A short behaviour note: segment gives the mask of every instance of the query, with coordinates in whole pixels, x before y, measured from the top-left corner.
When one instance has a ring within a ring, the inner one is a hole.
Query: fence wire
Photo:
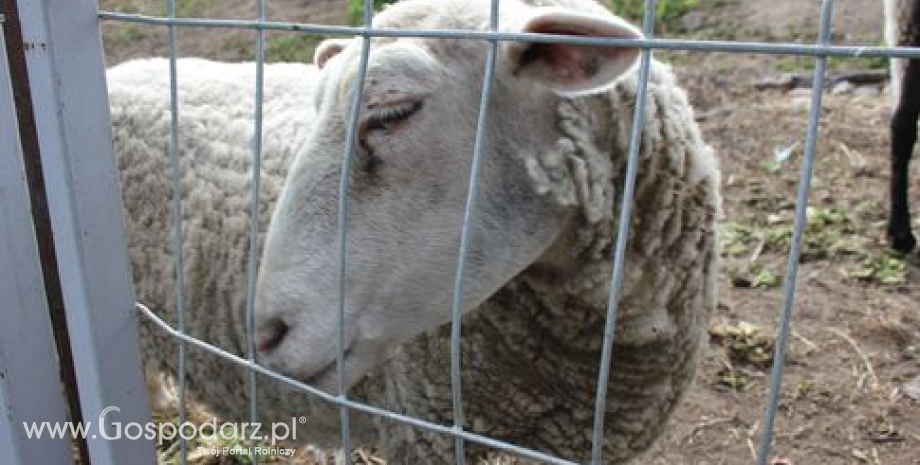
[[[338,253],[337,280],[338,284],[336,336],[336,381],[339,398],[347,401],[347,389],[344,379],[344,360],[345,356],[344,339],[345,307],[347,240],[347,222],[349,207],[348,195],[354,159],[355,146],[359,117],[370,53],[370,37],[363,37],[358,65],[359,71],[349,112],[349,116],[338,196]],[[348,407],[341,403],[340,414],[341,442],[346,465],[351,465],[351,449],[349,417]],[[372,0],[364,0],[364,10],[363,19],[366,28],[372,27],[373,15]]]
[[[182,201],[182,171],[179,155],[179,114],[177,52],[177,33],[175,24],[167,24],[167,45],[169,69],[170,121],[169,126],[170,136],[167,150],[173,190],[173,249],[175,253],[175,265],[177,329],[181,332],[185,332],[184,294],[183,290],[184,284],[183,238],[182,223],[183,214]],[[177,385],[177,397],[180,425],[186,424],[187,416],[185,399],[186,387],[186,344],[180,341],[178,346]],[[188,454],[187,439],[180,436],[179,440],[180,446],[181,464],[186,465]],[[175,0],[166,0],[166,9],[167,19],[173,20],[177,17]]]
[[[815,56],[812,99],[808,117],[805,146],[805,158],[799,179],[792,242],[788,258],[773,364],[756,464],[765,465],[771,453],[774,421],[782,385],[784,361],[789,340],[791,315],[794,309],[798,269],[814,160],[827,58],[870,56],[920,58],[920,50],[900,47],[841,46],[830,44],[834,0],[823,0],[817,43],[806,44],[653,38],[656,0],[645,0],[644,39],[630,39],[501,32],[498,27],[498,0],[491,0],[488,31],[373,28],[372,0],[364,0],[364,26],[335,26],[303,23],[266,21],[264,0],[257,0],[255,20],[236,20],[175,17],[175,0],[167,0],[167,17],[100,11],[101,19],[168,27],[170,70],[171,122],[169,155],[176,192],[181,189],[178,155],[179,126],[175,33],[176,27],[256,29],[256,79],[253,142],[247,308],[248,349],[245,358],[233,354],[184,333],[182,256],[181,205],[175,195],[175,228],[178,325],[174,329],[140,303],[137,309],[155,325],[179,341],[179,403],[184,407],[184,380],[185,346],[189,344],[250,370],[251,421],[257,421],[256,374],[260,374],[341,407],[341,438],[346,462],[350,464],[349,410],[355,410],[455,438],[456,462],[464,464],[464,442],[468,441],[550,464],[575,463],[465,430],[460,375],[460,346],[465,266],[469,251],[470,232],[478,191],[483,142],[487,126],[489,102],[492,96],[498,43],[505,41],[591,45],[627,46],[641,49],[637,98],[629,144],[627,168],[610,279],[607,310],[595,406],[590,464],[602,464],[605,403],[618,305],[623,282],[626,244],[629,238],[638,158],[652,50],[666,50]],[[450,335],[451,385],[454,422],[450,427],[349,400],[344,382],[343,351],[349,175],[353,163],[356,133],[372,37],[400,37],[477,39],[489,42],[462,225],[454,288]],[[337,352],[336,367],[338,392],[335,396],[256,364],[254,354],[254,292],[257,274],[259,178],[262,149],[262,102],[266,31],[286,31],[317,34],[357,36],[362,38],[358,78],[350,109],[339,191],[338,250]],[[182,439],[183,463],[188,455]],[[181,422],[185,421],[185,408],[180,408]]]
[[[608,291],[607,306],[595,406],[592,445],[591,464],[602,464],[605,411],[607,390],[614,337],[620,297],[625,270],[626,247],[631,227],[632,211],[638,167],[638,160],[643,128],[639,122],[644,121],[648,83],[650,74],[651,50],[643,50],[640,57],[639,72],[636,94],[636,104],[631,125],[631,133],[628,147],[627,168],[624,185],[616,241],[613,254],[613,265]],[[643,24],[643,33],[645,37],[651,37],[653,33],[657,0],[646,0]]]
[[[460,247],[456,271],[453,302],[452,307],[450,345],[451,367],[450,377],[455,431],[462,431],[464,420],[461,386],[461,365],[460,342],[463,305],[462,296],[465,272],[465,266],[469,253],[469,247],[471,236],[471,227],[479,186],[479,178],[481,171],[482,149],[487,121],[487,111],[491,97],[496,66],[496,60],[498,41],[490,40],[486,60],[486,66],[478,114],[471,167],[461,232]],[[492,33],[497,30],[499,0],[491,0],[489,16],[489,29]],[[461,465],[465,463],[464,445],[462,437],[456,435],[455,448],[456,462]]]
[[[791,317],[794,306],[799,260],[801,254],[806,218],[807,205],[811,184],[822,101],[827,60],[826,56],[817,56],[813,77],[812,98],[806,131],[805,156],[801,170],[797,196],[792,242],[788,258],[786,279],[783,284],[783,298],[781,319],[778,325],[770,383],[764,416],[763,429],[758,449],[757,465],[766,465],[771,450],[774,433],[774,421],[778,407],[790,330]],[[819,44],[824,45],[829,43],[834,0],[825,0],[822,5],[818,38]]]
[[[259,236],[259,209],[263,129],[263,101],[264,79],[265,30],[257,30],[255,55],[256,63],[254,102],[254,120],[252,151],[250,207],[249,254],[247,268],[247,298],[246,302],[247,358],[252,363],[255,359],[255,300],[258,268]],[[255,371],[249,371],[250,413],[250,423],[258,424],[258,396],[257,377]],[[265,21],[265,0],[256,0],[256,16],[259,21]],[[252,465],[258,465],[259,459],[258,454],[251,454]],[[258,441],[251,437],[251,446],[256,448]]]

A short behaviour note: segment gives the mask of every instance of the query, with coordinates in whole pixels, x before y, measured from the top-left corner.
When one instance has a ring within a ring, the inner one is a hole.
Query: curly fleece
[[[560,139],[543,153],[518,155],[530,172],[534,194],[548,196],[563,205],[577,206],[582,213],[549,253],[578,258],[576,269],[531,266],[464,318],[462,351],[465,410],[469,430],[574,460],[585,460],[590,443],[594,399],[614,236],[637,81],[633,73],[603,94],[561,100],[557,110]],[[706,319],[715,304],[716,246],[715,221],[720,212],[719,175],[714,156],[701,138],[686,97],[667,66],[653,63],[642,141],[634,213],[606,407],[605,461],[622,464],[640,455],[659,437],[671,412],[692,383]],[[252,64],[221,64],[199,60],[179,61],[182,208],[185,329],[191,335],[238,354],[246,353],[245,303],[254,73]],[[142,60],[118,66],[108,73],[115,145],[121,175],[133,278],[138,300],[152,305],[170,324],[178,325],[174,287],[175,252],[171,246],[172,192],[168,166],[168,71],[166,60]],[[405,343],[386,364],[373,371],[353,389],[353,396],[375,405],[443,424],[451,424],[448,330],[443,328]],[[263,234],[287,171],[312,122],[311,97],[315,68],[302,65],[266,66],[263,169],[259,223]],[[194,349],[187,354],[186,374],[190,395],[227,421],[248,421],[248,371]],[[338,437],[338,409],[279,383],[259,378],[260,421],[272,423],[305,414],[310,421],[298,426],[297,441],[334,445]],[[352,433],[359,444],[379,441],[394,463],[453,463],[453,440],[352,412]],[[148,371],[177,372],[177,344],[148,323],[141,323],[141,339]],[[469,444],[467,454],[481,457],[483,448]],[[459,8],[461,2],[438,2],[438,8]]]

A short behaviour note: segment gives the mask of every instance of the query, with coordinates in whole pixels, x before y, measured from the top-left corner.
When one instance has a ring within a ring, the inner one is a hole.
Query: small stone
[[[854,84],[849,81],[840,81],[834,85],[831,91],[832,95],[838,95],[852,93],[856,87]]]
[[[902,384],[899,389],[908,397],[916,401],[920,401],[920,376],[916,376],[911,380]]]
[[[810,109],[811,105],[811,89],[797,89],[792,92],[793,96],[790,101],[790,108],[797,110],[806,110]],[[801,90],[805,92],[799,93],[795,92]]]
[[[880,95],[880,87],[873,85],[856,86],[853,92],[855,96],[862,96],[875,97]]]
[[[868,463],[869,462],[869,458],[868,454],[864,451],[860,449],[856,448],[854,448],[851,452],[852,456],[862,462]]]

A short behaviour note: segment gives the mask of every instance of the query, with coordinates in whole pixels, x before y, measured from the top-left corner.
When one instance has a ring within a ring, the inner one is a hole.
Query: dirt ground
[[[808,231],[798,282],[792,329],[776,429],[774,464],[920,464],[920,253],[901,258],[887,252],[884,240],[888,184],[887,90],[878,86],[840,94],[825,93],[821,117]],[[756,90],[754,83],[786,71],[810,76],[812,60],[765,56],[672,52],[657,55],[673,63],[695,106],[705,136],[721,158],[725,207],[720,304],[713,318],[697,384],[673,419],[670,430],[644,464],[738,464],[752,461],[761,430],[774,328],[782,305],[782,284],[810,99],[809,90]],[[815,38],[820,0],[701,0],[699,8],[685,16],[669,36],[732,40],[811,41]],[[834,25],[835,43],[878,45],[882,43],[881,0],[839,0]],[[161,36],[134,31],[135,39],[126,41],[108,26],[110,64],[131,57],[162,53]],[[229,59],[247,59],[250,49],[240,45],[240,36],[225,32],[229,46],[215,39],[202,45],[200,32],[190,32],[179,49],[186,53]],[[344,10],[325,0],[275,2],[270,14],[274,19],[309,20],[313,14],[327,14],[330,22],[344,20]],[[876,60],[833,60],[831,74],[885,64]],[[914,204],[920,206],[920,163],[914,163],[912,181]],[[103,0],[104,7],[126,2]],[[777,154],[790,154],[787,160],[777,160]]]
[[[813,189],[810,199],[813,210],[799,277],[791,340],[777,421],[774,464],[920,464],[920,399],[905,394],[906,384],[920,375],[920,261],[916,253],[904,260],[887,254],[884,242],[888,174],[887,141],[888,96],[867,90],[858,94],[824,95]],[[700,115],[704,136],[721,157],[726,218],[720,304],[710,326],[711,341],[705,353],[697,385],[679,411],[668,434],[647,462],[655,464],[731,464],[752,461],[761,429],[769,369],[762,356],[772,348],[772,333],[781,308],[786,242],[792,212],[810,99],[808,91],[757,91],[752,84],[784,67],[783,58],[694,54],[694,66],[678,65],[678,70]],[[739,39],[790,40],[815,30],[818,1],[773,0],[768,9],[758,10],[764,2],[742,1],[712,12],[706,21],[726,29],[738,23]],[[841,1],[835,28],[837,43],[876,44],[881,40],[880,1]],[[795,144],[790,161],[776,163],[775,154]],[[920,189],[920,172],[914,165],[912,190]],[[772,24],[763,30],[745,29],[749,23]],[[835,71],[843,71],[854,63],[835,63]],[[686,56],[673,57],[679,64]]]

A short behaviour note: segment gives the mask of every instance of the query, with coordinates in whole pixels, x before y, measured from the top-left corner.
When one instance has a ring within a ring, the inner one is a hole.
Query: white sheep
[[[590,449],[591,425],[617,209],[636,89],[635,48],[502,43],[499,54],[465,286],[462,348],[464,405],[468,430],[574,460],[584,460]],[[375,39],[367,77],[350,198],[346,300],[346,379],[354,396],[371,404],[443,424],[452,424],[447,321],[487,42],[467,40]],[[605,463],[624,463],[649,448],[693,380],[706,317],[715,305],[716,248],[715,221],[720,209],[717,162],[701,138],[686,97],[665,64],[652,64],[631,236],[606,408]],[[331,390],[335,352],[337,188],[360,41],[325,42],[316,53],[321,70],[296,64],[266,67],[265,146],[260,223],[267,234],[258,290],[259,361],[288,375]],[[232,65],[182,60],[179,71],[181,91],[187,332],[239,354],[245,353],[245,279],[253,64]],[[170,193],[165,147],[168,123],[165,61],[127,63],[110,72],[110,90],[138,300],[150,303],[174,325]],[[504,31],[638,37],[640,32],[589,0],[542,1],[540,7],[502,0],[500,25]],[[394,463],[452,463],[453,439],[353,413],[351,430],[359,444],[379,440]],[[192,351],[188,366],[189,391],[228,421],[247,419],[246,373],[224,361]],[[394,28],[486,29],[489,4],[462,0],[409,0],[387,9],[374,24]],[[336,408],[272,382],[260,383],[260,416],[265,423],[308,414],[297,440],[333,444],[338,434]],[[149,366],[175,371],[175,343],[145,323],[142,338]],[[467,454],[478,457],[484,448],[470,443]],[[266,220],[276,201],[270,229]]]
[[[187,333],[239,355],[246,354],[246,303],[251,142],[253,134],[253,99],[255,67],[252,63],[230,64],[183,58],[178,63],[180,125],[179,136],[182,169],[183,209],[184,308]],[[120,173],[134,288],[137,300],[148,305],[172,326],[177,328],[173,241],[173,191],[167,151],[170,119],[168,61],[161,59],[131,61],[110,69],[107,76],[115,151]],[[309,105],[316,76],[315,67],[296,64],[267,65],[264,98],[264,154],[261,179],[260,223],[263,233],[291,162],[311,128],[315,116]],[[216,357],[192,350],[187,355],[187,379],[190,396],[229,421],[248,421],[248,372]],[[285,421],[304,413],[313,419],[306,432],[314,442],[329,444],[335,442],[338,417],[333,407],[292,392],[277,383],[268,383],[260,390],[262,406],[270,407],[260,418],[261,422]],[[141,340],[147,379],[159,408],[165,400],[158,374],[177,374],[177,343],[147,320],[141,319]],[[376,436],[356,430],[358,438],[373,441]]]

